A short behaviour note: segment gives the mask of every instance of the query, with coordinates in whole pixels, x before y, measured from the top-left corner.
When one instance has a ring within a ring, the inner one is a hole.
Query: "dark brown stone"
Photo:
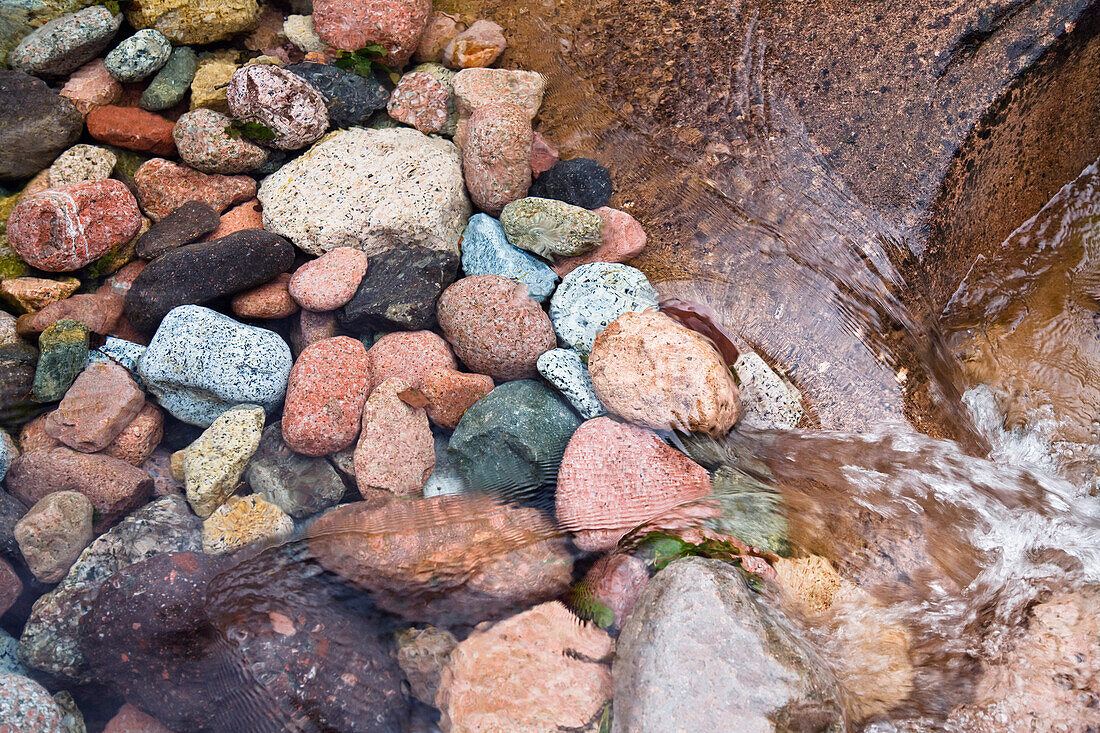
[[[192,201],[184,204],[160,221],[153,224],[147,232],[139,237],[136,243],[135,253],[140,258],[151,260],[175,248],[197,241],[203,236],[216,230],[220,222],[220,215],[208,205],[200,201]]]

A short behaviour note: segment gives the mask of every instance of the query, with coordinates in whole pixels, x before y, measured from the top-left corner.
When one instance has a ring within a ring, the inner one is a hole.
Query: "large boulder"
[[[83,129],[83,117],[71,101],[49,88],[44,81],[18,71],[0,70],[0,96],[6,101],[0,108],[0,180],[27,178],[48,167],[59,154],[76,142]]]

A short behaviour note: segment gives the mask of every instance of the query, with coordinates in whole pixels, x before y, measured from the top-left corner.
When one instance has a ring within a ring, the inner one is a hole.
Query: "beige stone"
[[[202,546],[205,553],[214,555],[229,554],[248,546],[260,543],[273,544],[288,538],[294,530],[293,520],[278,507],[256,494],[243,497],[231,496],[203,522],[202,537]]]
[[[58,491],[45,495],[15,524],[14,535],[22,554],[34,576],[43,583],[56,583],[62,580],[81,553],[93,539],[93,506],[87,497],[77,491]]]
[[[194,511],[201,517],[208,517],[235,492],[249,460],[258,448],[265,419],[264,408],[254,405],[237,405],[219,416],[186,451],[183,462],[186,496]]]
[[[226,89],[234,73],[239,66],[239,51],[228,49],[201,55],[191,86],[191,96],[190,109],[209,108],[228,115],[229,111]]]
[[[260,10],[256,0],[143,0],[126,5],[126,18],[136,29],[153,28],[161,32],[175,45],[206,44],[230,38],[234,34],[252,29],[258,23]]]

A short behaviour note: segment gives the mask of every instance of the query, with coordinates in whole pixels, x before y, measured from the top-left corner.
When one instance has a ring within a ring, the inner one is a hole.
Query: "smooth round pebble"
[[[320,456],[334,453],[352,444],[358,435],[363,407],[370,392],[371,379],[367,352],[360,341],[344,336],[319,341],[304,349],[291,370],[282,422],[283,439],[292,450],[308,456]]]
[[[105,66],[114,78],[123,83],[130,83],[143,80],[154,73],[167,63],[172,51],[171,42],[159,31],[152,29],[143,29],[123,41],[105,57]]]
[[[317,312],[331,311],[345,304],[352,299],[368,268],[368,258],[364,252],[350,247],[341,247],[329,251],[318,258],[305,263],[294,272],[289,283],[289,293],[302,308]]]
[[[597,247],[601,241],[602,221],[598,215],[579,207],[555,200],[533,197],[527,197],[507,204],[501,213],[500,220],[511,244],[545,258],[568,257],[583,254]]]
[[[530,296],[538,302],[545,302],[553,292],[559,278],[544,261],[511,245],[500,222],[485,214],[477,214],[471,217],[463,234],[462,245],[462,268],[467,276],[492,274],[505,277],[526,284]]]
[[[122,16],[113,14],[103,5],[94,5],[72,13],[67,13],[52,20],[24,37],[8,56],[8,63],[13,69],[41,76],[60,76],[68,74],[95,57],[106,48],[121,25]]]
[[[180,158],[191,167],[206,173],[227,174],[244,173],[255,169],[267,161],[268,151],[242,137],[234,137],[227,130],[233,121],[218,112],[208,109],[199,109],[184,114],[177,120],[173,133]]]
[[[46,689],[30,678],[19,675],[0,675],[0,722],[7,733],[65,733],[61,720],[61,713],[56,703]]]
[[[539,197],[558,200],[587,209],[596,209],[607,205],[613,193],[613,184],[608,170],[596,161],[585,158],[576,158],[567,160],[560,160],[548,170],[541,174],[532,186],[530,195]]]
[[[560,339],[583,355],[588,354],[597,336],[612,322],[625,312],[638,312],[648,309],[657,309],[659,295],[641,271],[628,265],[613,263],[592,263],[577,268],[563,278],[551,301],[549,312],[555,331]]]

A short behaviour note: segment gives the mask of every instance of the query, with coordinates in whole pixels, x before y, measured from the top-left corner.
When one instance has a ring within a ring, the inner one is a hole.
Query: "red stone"
[[[107,723],[103,733],[173,733],[172,731],[147,714],[127,703],[123,705],[115,716]]]
[[[289,293],[301,307],[311,311],[320,312],[335,310],[351,300],[368,268],[368,259],[363,251],[348,247],[341,247],[329,251],[317,258],[304,263],[290,278]]]
[[[153,403],[146,402],[137,415],[115,438],[103,451],[106,455],[123,460],[132,465],[140,467],[148,460],[159,444],[163,436],[164,415],[161,409]]]
[[[59,93],[71,100],[80,112],[85,116],[96,107],[113,104],[118,101],[122,94],[122,86],[106,69],[103,58],[99,58],[87,63],[72,74]]]
[[[536,131],[534,134],[531,153],[530,164],[533,174],[536,178],[542,173],[548,171],[559,159],[559,151],[540,133]],[[604,226],[607,226],[606,221]]]
[[[0,615],[4,614],[11,608],[22,593],[23,589],[22,582],[9,562],[5,558],[0,558]]]
[[[372,44],[379,44],[388,50],[383,62],[395,70],[403,67],[416,49],[432,9],[432,0],[315,0],[313,7],[314,28],[321,40],[338,49],[355,51]]]
[[[336,452],[352,444],[359,431],[360,420],[369,391],[370,371],[366,349],[359,341],[345,336],[339,336],[318,342],[304,349],[292,368],[289,379],[282,423],[283,439],[292,450],[309,456],[321,456]]]
[[[443,129],[447,121],[450,96],[446,85],[427,72],[412,72],[402,76],[387,105],[387,112],[391,118],[412,126],[424,134],[437,133]]]
[[[608,207],[601,207],[593,211],[602,219],[601,243],[596,249],[582,255],[560,259],[551,267],[561,278],[581,265],[597,262],[625,263],[640,254],[647,242],[647,236],[640,224],[628,213]]]
[[[49,305],[36,313],[20,316],[17,322],[17,333],[24,338],[36,336],[57,321],[63,319],[69,319],[83,322],[92,332],[103,335],[108,334],[123,312],[124,297],[115,293],[98,292],[94,294],[80,294]]]
[[[298,304],[292,299],[287,289],[291,275],[283,273],[269,282],[234,296],[231,302],[232,313],[240,318],[253,319],[274,319],[287,317],[299,311]]]
[[[142,208],[153,221],[158,221],[188,201],[201,201],[220,213],[234,203],[240,203],[256,197],[257,185],[255,180],[244,175],[231,176],[208,174],[159,158],[154,158],[143,163],[134,174],[134,182],[138,190],[138,199]]]
[[[362,429],[354,455],[354,467],[356,481],[361,490],[384,490],[400,496],[421,492],[435,465],[434,438],[425,412],[422,408],[410,406],[399,396],[410,389],[409,384],[397,377],[386,380],[372,392],[363,410]]]
[[[7,231],[10,245],[26,262],[34,267],[51,272],[68,272],[84,266],[131,239],[139,230],[142,220],[141,213],[133,196],[123,182],[108,179],[75,183],[23,197],[13,210],[8,220]]]
[[[251,199],[229,209],[222,214],[218,227],[212,232],[204,237],[202,241],[211,241],[245,229],[263,229],[262,207],[258,199]]]
[[[428,401],[427,416],[434,424],[447,429],[454,429],[463,415],[472,405],[490,392],[495,386],[493,379],[487,375],[468,373],[447,369],[427,370],[423,375],[420,384],[420,389]]]
[[[88,453],[104,450],[135,419],[145,406],[144,394],[124,367],[111,361],[98,361],[92,363],[78,376],[61,401],[57,409],[48,415],[44,427],[47,434],[74,449]]]
[[[135,151],[160,156],[173,156],[177,153],[173,133],[175,123],[161,116],[137,107],[101,106],[91,110],[86,117],[87,132],[94,138],[102,142]]]
[[[633,555],[622,553],[603,556],[595,563],[573,593],[574,606],[585,616],[593,615],[595,609],[601,607],[611,611],[612,617],[604,620],[621,629],[624,621],[630,614],[649,579],[649,572],[644,561]],[[592,616],[599,622],[598,616]]]
[[[472,201],[477,207],[493,216],[499,216],[505,205],[526,196],[532,179],[530,164],[533,135],[530,121],[525,111],[514,105],[502,103],[484,105],[473,112],[467,123],[462,156],[464,178]]]

